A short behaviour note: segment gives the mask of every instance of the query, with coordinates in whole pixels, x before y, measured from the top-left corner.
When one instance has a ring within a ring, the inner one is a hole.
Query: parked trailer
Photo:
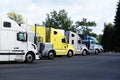
[[[31,35],[30,39],[33,38],[34,39],[35,33],[36,35],[35,39],[36,37],[35,41],[36,40],[35,42],[38,48],[38,52],[40,53],[39,58],[42,59],[47,58],[52,60],[53,59],[54,59],[55,50],[53,48],[53,44],[49,42],[44,41],[46,40],[46,35],[45,37],[46,33],[46,29],[43,27],[36,26],[32,26],[30,30],[29,31],[31,30],[32,32],[33,33],[29,32],[30,33],[34,36],[32,37]],[[36,32],[35,30],[36,27]],[[33,40],[33,41],[34,41],[34,40]]]
[[[0,61],[15,61],[22,62],[26,61],[24,62],[32,63],[35,59],[39,59],[37,51],[37,48],[35,44],[31,42],[28,41],[28,33],[23,29],[15,22],[14,21],[7,18],[1,18],[0,21]]]

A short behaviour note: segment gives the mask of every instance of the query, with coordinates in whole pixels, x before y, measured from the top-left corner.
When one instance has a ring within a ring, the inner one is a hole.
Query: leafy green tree
[[[14,12],[11,12],[7,13],[8,17],[13,20],[19,24],[23,24],[24,23],[22,15],[18,14]]]
[[[113,26],[115,26],[111,23],[106,24],[105,22],[104,27],[104,31],[101,42],[104,48],[104,51],[113,51],[112,47],[113,45],[113,40],[112,42],[113,36],[112,38],[113,32]]]
[[[68,17],[68,13],[63,9],[64,10],[61,10],[58,12],[54,10],[53,12],[50,12],[50,14],[47,14],[47,18],[46,18],[44,23],[43,21],[43,25],[45,25],[47,27],[51,27],[60,29],[69,30],[73,30],[74,32],[75,29],[72,25],[73,21],[70,21],[72,20]]]
[[[120,0],[119,1],[117,6],[117,10],[116,15],[114,21],[115,24],[114,29],[113,39],[114,45],[114,51],[118,51],[117,52],[119,51],[120,53],[120,35],[119,37],[120,33]]]
[[[83,18],[82,21],[77,21],[76,24],[77,28],[77,32],[84,34],[90,34],[91,31],[92,33],[92,29],[88,28],[91,27],[96,26],[95,20],[94,22],[89,21],[88,22],[86,18]]]

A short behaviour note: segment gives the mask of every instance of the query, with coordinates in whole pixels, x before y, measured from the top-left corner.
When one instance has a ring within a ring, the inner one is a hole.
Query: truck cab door
[[[62,42],[61,45],[62,43],[61,48],[63,52],[63,53],[61,54],[66,55],[68,47],[67,40],[66,38],[62,38]]]
[[[15,58],[16,59],[23,60],[23,56],[24,56],[27,49],[27,41],[26,43],[27,39],[27,33],[21,32],[17,32],[16,35],[17,33],[16,40],[14,47],[12,51],[15,55],[16,56],[10,55],[10,60],[14,59]]]
[[[20,50],[21,52],[21,50],[25,52],[27,49],[28,44],[27,43],[27,33],[25,32],[18,32],[17,35],[17,39],[16,43],[19,48],[17,49]]]
[[[94,45],[95,45],[94,41],[90,41],[90,45],[89,50],[94,53]]]

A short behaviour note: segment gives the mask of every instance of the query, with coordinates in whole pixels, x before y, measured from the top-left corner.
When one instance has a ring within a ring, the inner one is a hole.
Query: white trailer
[[[14,21],[7,18],[0,18],[0,61],[14,61],[25,62],[23,61],[30,63],[34,61],[35,59],[39,59],[37,51],[37,48],[35,44],[31,42],[28,41],[28,36],[27,32],[23,29],[15,22]]]
[[[83,44],[82,43],[82,39],[78,36],[79,35],[71,31],[65,31],[65,36],[66,34],[68,43],[73,45],[76,51],[76,55],[77,54],[87,55],[88,51],[87,47]]]

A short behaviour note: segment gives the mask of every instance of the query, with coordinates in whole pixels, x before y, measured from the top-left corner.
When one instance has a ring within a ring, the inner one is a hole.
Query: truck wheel
[[[30,53],[26,55],[26,58],[25,62],[30,63],[32,63],[34,59],[34,56]]]
[[[68,51],[67,57],[72,57],[73,53],[72,51]]]
[[[82,55],[85,56],[87,55],[87,51],[85,50],[83,50]]]
[[[48,59],[52,59],[50,60],[54,59],[54,52],[50,51],[48,54]]]
[[[99,50],[96,49],[95,52],[96,56],[97,55],[99,54]]]

